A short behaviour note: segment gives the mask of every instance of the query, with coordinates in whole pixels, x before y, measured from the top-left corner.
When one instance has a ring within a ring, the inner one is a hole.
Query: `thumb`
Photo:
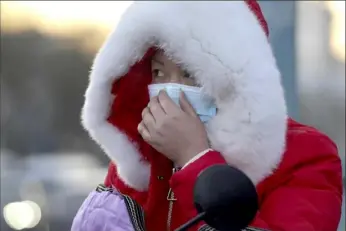
[[[179,100],[180,106],[182,110],[183,111],[191,116],[198,117],[198,116],[191,104],[189,103],[184,92],[182,91],[181,90]]]

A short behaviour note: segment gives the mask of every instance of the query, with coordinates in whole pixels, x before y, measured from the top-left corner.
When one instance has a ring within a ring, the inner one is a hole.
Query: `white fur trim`
[[[197,78],[206,93],[214,97],[218,107],[218,115],[208,123],[207,128],[212,148],[221,152],[228,163],[237,167],[246,173],[256,184],[270,174],[281,159],[285,144],[286,122],[286,106],[279,71],[269,43],[265,34],[255,16],[243,1],[199,1],[139,1],[133,3],[124,14],[117,27],[105,43],[96,57],[90,77],[90,83],[85,95],[86,99],[82,114],[83,124],[90,134],[101,146],[118,167],[118,174],[128,185],[138,190],[147,190],[150,174],[150,165],[142,162],[140,153],[127,137],[106,121],[112,99],[110,90],[112,82],[127,72],[129,68],[142,57],[149,47],[156,45],[160,47],[177,63],[182,65]]]

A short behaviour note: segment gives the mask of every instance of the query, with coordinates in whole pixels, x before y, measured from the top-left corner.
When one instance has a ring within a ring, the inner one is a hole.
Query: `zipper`
[[[167,231],[171,231],[171,224],[173,211],[173,207],[174,203],[177,199],[174,197],[174,193],[170,187],[167,195],[167,199],[169,203],[168,209],[167,222]],[[172,173],[172,175],[181,169],[177,168],[173,168]]]

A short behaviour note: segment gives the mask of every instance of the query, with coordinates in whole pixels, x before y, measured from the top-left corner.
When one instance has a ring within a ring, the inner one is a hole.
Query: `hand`
[[[153,97],[146,108],[142,111],[142,120],[138,127],[139,132],[145,141],[158,151],[167,157],[180,167],[182,167],[192,158],[199,153],[209,148],[209,145],[206,131],[204,125],[201,121],[193,108],[186,98],[184,93],[181,91],[180,102],[180,107],[174,103],[165,91],[161,91],[157,97]]]

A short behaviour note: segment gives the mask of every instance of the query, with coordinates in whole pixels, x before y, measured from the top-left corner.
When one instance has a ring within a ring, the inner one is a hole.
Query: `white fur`
[[[141,58],[149,47],[156,45],[162,48],[176,63],[181,64],[196,77],[206,93],[214,97],[218,107],[218,115],[208,123],[207,128],[212,148],[221,152],[228,163],[244,171],[256,184],[270,174],[280,161],[284,150],[286,127],[286,106],[279,72],[266,36],[255,16],[243,1],[199,1],[139,1],[133,3],[124,14],[117,27],[105,43],[96,57],[90,77],[90,83],[85,96],[86,100],[82,113],[83,124],[95,141],[99,143],[111,159],[116,163],[119,176],[130,186],[138,190],[147,190],[150,174],[150,165],[141,160],[141,155],[128,138],[106,120],[112,100],[111,93],[111,83],[127,72],[129,68]]]

